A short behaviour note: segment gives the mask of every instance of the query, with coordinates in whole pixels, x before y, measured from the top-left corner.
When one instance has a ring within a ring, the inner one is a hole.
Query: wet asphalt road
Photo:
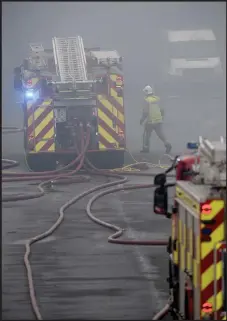
[[[85,212],[85,206],[89,197],[67,210],[63,224],[52,236],[32,246],[31,262],[33,271],[35,287],[39,305],[44,319],[82,319],[102,320],[106,319],[125,320],[151,320],[153,315],[163,306],[168,296],[167,285],[165,279],[167,271],[167,257],[165,248],[156,248],[115,245],[107,243],[110,231],[90,221]],[[91,182],[65,186],[58,186],[54,192],[49,193],[40,199],[3,204],[3,267],[2,296],[3,320],[11,320],[34,319],[29,302],[28,291],[25,270],[23,264],[24,247],[25,240],[38,234],[49,228],[56,221],[59,207],[73,196],[95,185],[107,182],[104,178],[92,178]],[[170,231],[170,224],[167,219],[156,216],[152,213],[152,189],[130,192],[122,192],[107,196],[99,200],[94,207],[94,212],[99,218],[126,228],[125,237],[140,239],[162,239],[167,237]],[[12,193],[31,192],[36,187],[24,183],[20,184],[8,183],[3,185],[3,191]],[[151,183],[151,178],[135,177],[130,179],[134,183]]]

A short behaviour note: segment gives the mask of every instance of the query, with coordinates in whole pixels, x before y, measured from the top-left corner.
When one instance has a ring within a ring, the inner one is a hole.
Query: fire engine
[[[169,273],[168,280],[171,299],[171,311],[175,319],[196,320],[210,319],[215,320],[226,320],[227,298],[227,255],[226,251],[227,233],[226,196],[226,142],[223,137],[218,141],[210,141],[201,137],[198,144],[188,144],[188,149],[196,148],[195,153],[176,158],[172,167],[165,172],[157,175],[154,180],[157,187],[154,193],[154,213],[163,214],[172,220],[172,231],[167,250],[169,257]],[[176,170],[176,179],[174,204],[169,212],[168,195],[168,187],[174,185],[166,183],[166,173],[175,168]]]
[[[80,36],[65,38],[53,37],[52,42],[52,49],[45,49],[41,43],[31,43],[29,57],[25,59],[22,64],[14,69],[14,87],[22,96],[22,106],[24,117],[24,147],[28,165],[33,171],[54,170],[59,162],[66,164],[71,162],[77,155],[75,142],[80,140],[78,128],[82,123],[85,134],[88,123],[90,128],[90,141],[86,156],[99,168],[120,168],[124,162],[125,140],[125,115],[124,111],[122,57],[114,50],[102,50],[98,48],[84,49],[83,40]]]

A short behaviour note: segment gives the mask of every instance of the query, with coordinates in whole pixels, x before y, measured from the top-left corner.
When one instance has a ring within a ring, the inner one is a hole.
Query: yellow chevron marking
[[[43,141],[43,140],[39,142],[38,142],[35,147],[35,151],[38,152],[40,151],[47,142],[49,140]],[[55,143],[54,143],[46,150],[49,151],[55,151]]]
[[[55,134],[54,130],[54,126],[45,134],[47,135],[44,135],[43,139],[50,139],[54,137],[54,132]]]
[[[218,249],[222,245],[217,243],[224,238],[224,222],[218,226],[213,232],[210,236],[212,241],[206,243],[206,242],[201,243],[201,261],[209,254],[213,252],[214,248]],[[214,281],[214,279],[219,280],[222,276],[222,262],[219,262],[215,265],[213,264],[207,268],[207,270],[202,274],[201,279],[201,291],[203,291],[208,285]],[[207,214],[201,214],[201,220],[207,220],[214,219],[224,207],[224,202],[221,200],[215,200],[210,203],[211,207],[211,213]],[[214,306],[215,302],[215,311],[219,310],[222,306],[223,302],[222,298],[223,296],[222,291],[216,295],[216,301],[214,295],[207,301]],[[204,316],[203,312],[200,313]],[[201,224],[202,229],[203,224]]]
[[[41,105],[40,104],[41,108],[43,106],[46,106],[44,107],[51,105],[52,101],[52,99],[48,99],[44,101],[43,101]]]
[[[35,115],[31,115],[28,119],[28,127],[30,127],[32,125],[33,121],[33,116]]]
[[[219,261],[216,265],[209,267],[208,271],[206,270],[202,276],[202,284],[206,282],[208,286],[213,280],[216,281],[214,282],[216,282],[223,277],[223,262],[221,261]],[[209,301],[210,302],[213,304],[214,301],[214,311],[218,311],[222,306],[223,302],[223,293],[224,292],[220,291],[218,296],[216,296],[216,300],[215,301],[215,296],[210,298]],[[221,248],[222,244],[223,243],[219,243],[216,245],[216,249],[217,251]],[[210,272],[210,275],[205,279],[205,274],[209,274],[207,273]],[[211,277],[208,281],[208,277],[211,276]],[[215,280],[214,279],[214,275],[215,276]],[[203,280],[203,276],[204,278],[205,280]]]
[[[34,78],[30,79],[32,80],[32,87],[33,87],[39,82],[39,78]]]
[[[111,74],[110,77],[113,82],[116,82],[116,79],[118,75],[114,74]]]
[[[43,107],[50,105],[52,103],[52,99],[49,99],[45,101],[37,108],[33,114],[29,116],[28,121],[28,127],[32,125],[33,121],[37,119],[45,110]],[[28,103],[27,106],[28,111],[33,105],[32,103]]]
[[[201,281],[201,288],[202,292],[212,281],[213,283],[214,277],[214,265],[212,265],[202,274]],[[222,277],[222,263],[220,260],[216,265],[216,271],[215,276],[216,280],[217,280]]]
[[[211,236],[212,241],[208,242],[205,242],[201,243],[201,257],[202,261],[212,250],[213,252],[213,247],[214,247],[216,243],[223,239],[224,235],[224,225],[222,224],[218,227],[216,228],[210,236]],[[213,211],[209,214],[201,214],[201,220],[209,220],[214,219],[217,214],[223,209],[224,205],[223,201],[221,200],[215,200],[217,201],[213,201],[210,203],[212,210]]]
[[[112,88],[110,88],[110,94],[118,103],[119,104],[123,107],[123,97],[119,97],[116,91]]]
[[[214,310],[217,310],[213,312],[215,312],[221,309],[223,305],[223,292],[221,291],[217,293],[216,298],[216,309]],[[214,306],[215,301],[215,297],[214,295],[208,299],[207,302],[211,304],[212,304],[213,308]],[[201,315],[203,316],[206,314],[202,311],[201,310]]]
[[[45,112],[45,109],[40,106],[35,110],[34,115],[34,120],[37,120],[40,115],[44,112]]]
[[[53,143],[48,149],[48,151],[52,151],[50,152],[55,151],[55,144]]]
[[[108,142],[112,144],[116,144],[116,146],[118,145],[115,139],[103,128],[99,125],[98,128],[99,131],[98,131],[100,135],[104,137]]]
[[[41,139],[45,140],[50,139],[54,137],[54,127],[52,127]]]
[[[102,149],[106,149],[106,145],[105,147],[102,143],[99,142],[99,148]]]
[[[113,123],[111,119],[104,113],[103,112],[103,111],[99,109],[98,111],[98,115],[100,118],[101,119],[106,123],[106,125],[113,129]]]
[[[54,115],[53,110],[48,113],[50,114],[46,114],[48,115],[42,120],[42,122],[37,125],[35,129],[35,137],[37,137],[40,133],[53,119]],[[51,138],[53,136],[52,134]]]
[[[124,118],[123,114],[118,111],[117,110],[110,102],[101,95],[98,95],[97,97],[100,103],[110,112],[115,115],[117,115],[117,117],[124,125]]]
[[[36,152],[39,152],[46,143],[48,141],[42,141],[44,140],[40,141],[36,144],[35,149]]]

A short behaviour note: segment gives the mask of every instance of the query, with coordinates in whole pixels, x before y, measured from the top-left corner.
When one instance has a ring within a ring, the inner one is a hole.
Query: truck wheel
[[[26,157],[26,164],[28,168],[32,171],[37,172],[48,171],[52,171],[56,170],[56,161],[54,155],[44,154],[27,154]]]

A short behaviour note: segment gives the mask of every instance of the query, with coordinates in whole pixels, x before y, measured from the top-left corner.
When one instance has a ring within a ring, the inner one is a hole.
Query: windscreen
[[[193,60],[208,58],[213,58],[218,56],[217,54],[216,45],[215,41],[191,41],[189,42],[175,42],[170,44],[170,57],[175,59],[179,58],[190,59],[195,59]]]

